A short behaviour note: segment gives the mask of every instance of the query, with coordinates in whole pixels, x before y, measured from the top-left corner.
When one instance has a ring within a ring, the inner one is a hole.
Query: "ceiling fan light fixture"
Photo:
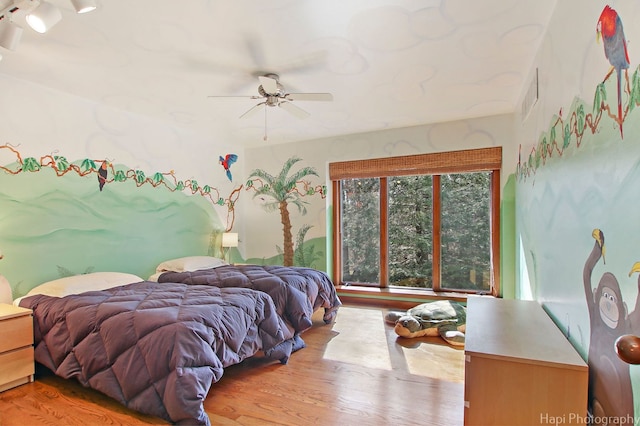
[[[292,100],[321,101],[329,101],[333,100],[333,96],[329,93],[287,93],[282,84],[280,84],[278,74],[272,73],[268,73],[258,76],[259,83],[258,90],[259,97],[253,96],[238,96],[243,98],[258,99],[263,100],[238,117],[244,119],[255,115],[257,111],[264,109],[264,135],[263,140],[267,142],[267,107],[279,107],[296,117],[300,119],[307,119],[310,115],[308,112],[294,104]],[[208,96],[211,97],[239,97],[237,96]]]
[[[92,0],[70,0],[73,5],[75,9],[78,14],[87,13],[92,11],[96,9],[97,7],[96,3]]]
[[[7,19],[5,14],[5,18],[0,21],[0,46],[1,46],[9,50],[15,51],[18,45],[21,38],[23,32],[23,28],[19,26],[9,19]]]
[[[50,3],[43,1],[40,5],[26,15],[26,21],[32,29],[39,33],[45,33],[48,31],[62,19],[62,14],[58,8]]]

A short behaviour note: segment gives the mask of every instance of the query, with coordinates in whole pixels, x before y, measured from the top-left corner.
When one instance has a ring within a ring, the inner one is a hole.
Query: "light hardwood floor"
[[[321,311],[314,314],[314,326],[303,334],[307,347],[293,354],[287,365],[268,362],[259,355],[227,369],[220,382],[213,384],[204,405],[213,425],[426,425],[454,426],[463,424],[464,351],[452,347],[437,338],[403,339],[396,336],[391,326],[385,324],[383,318],[388,309],[346,305],[341,308],[334,324],[326,325],[321,320]],[[0,394],[0,425],[122,425],[167,424],[162,420],[132,412],[99,393],[84,388],[73,380],[64,380],[44,371],[36,374],[36,381]]]

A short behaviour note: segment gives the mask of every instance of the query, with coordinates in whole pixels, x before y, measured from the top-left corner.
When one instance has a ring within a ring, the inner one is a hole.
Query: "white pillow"
[[[151,275],[147,280],[147,281],[154,282],[158,282],[158,279],[160,275],[168,271],[165,271],[161,272],[157,272]]]
[[[188,256],[186,257],[178,258],[165,261],[159,264],[156,269],[156,272],[165,272],[169,271],[178,272],[193,271],[213,268],[229,264],[222,259],[210,256]]]
[[[93,291],[102,290],[127,284],[144,281],[143,279],[133,274],[114,272],[96,272],[87,274],[77,275],[61,278],[44,283],[30,290],[24,297],[40,294],[58,297],[62,297],[72,294],[77,294],[89,291]]]

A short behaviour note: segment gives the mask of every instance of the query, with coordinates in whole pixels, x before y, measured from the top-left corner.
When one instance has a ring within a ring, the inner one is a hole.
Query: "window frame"
[[[440,178],[441,174],[479,172],[491,172],[490,205],[490,293],[495,296],[499,295],[500,272],[500,174],[502,162],[502,147],[485,148],[404,156],[329,163],[329,177],[331,182],[333,209],[332,215],[333,225],[332,240],[333,254],[333,279],[339,285],[344,285],[342,274],[342,253],[340,181],[344,179],[373,178],[380,178],[380,236],[381,240],[380,263],[380,283],[374,288],[389,288],[388,277],[388,235],[387,222],[388,216],[387,177],[407,175],[430,174],[433,178],[433,243],[432,288],[432,292],[463,293],[479,293],[475,290],[441,288],[441,264],[440,215],[441,209]],[[411,290],[421,290],[412,286]],[[372,285],[361,284],[372,288]]]

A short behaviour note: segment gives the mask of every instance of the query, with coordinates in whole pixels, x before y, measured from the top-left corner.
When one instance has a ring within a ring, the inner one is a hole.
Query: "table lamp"
[[[225,256],[230,253],[229,252],[229,248],[234,247],[238,247],[238,233],[228,233],[226,232],[222,234],[222,242],[223,252],[225,252]],[[230,257],[228,261],[230,264]],[[226,248],[226,253],[225,251]]]

